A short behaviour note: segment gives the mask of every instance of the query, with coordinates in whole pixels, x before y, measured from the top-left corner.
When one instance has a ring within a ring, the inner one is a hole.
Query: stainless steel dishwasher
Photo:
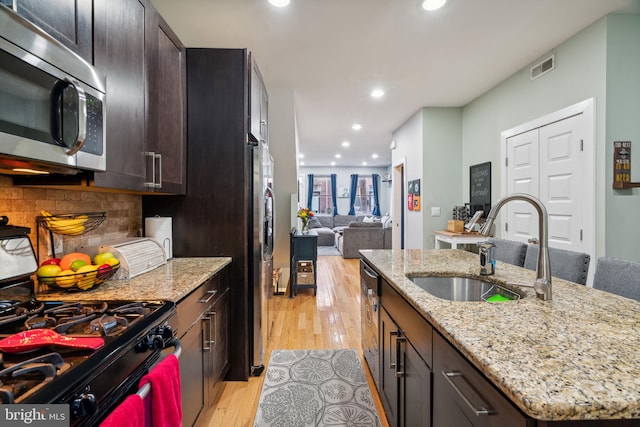
[[[361,337],[363,354],[377,386],[379,386],[379,339],[378,335],[379,313],[379,302],[378,298],[380,283],[380,277],[366,262],[361,259],[360,264],[361,290]]]

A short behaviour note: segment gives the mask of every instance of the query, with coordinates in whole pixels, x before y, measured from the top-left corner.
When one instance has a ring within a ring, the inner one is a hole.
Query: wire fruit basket
[[[80,272],[76,272],[72,274],[59,274],[55,276],[37,276],[37,280],[40,285],[45,285],[51,288],[55,288],[67,292],[76,292],[94,289],[111,278],[119,268],[120,264],[108,267],[96,266],[95,270]]]
[[[81,235],[98,227],[106,218],[106,212],[96,212],[76,214],[52,214],[45,211],[41,211],[41,215],[36,218],[38,225],[54,233],[59,234],[73,236]]]

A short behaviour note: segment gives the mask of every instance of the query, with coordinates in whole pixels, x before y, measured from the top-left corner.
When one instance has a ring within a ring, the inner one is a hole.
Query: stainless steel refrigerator
[[[267,144],[261,141],[253,147],[253,212],[254,248],[259,248],[259,255],[254,253],[253,271],[251,275],[253,281],[249,297],[253,315],[250,323],[252,342],[250,347],[251,375],[260,375],[264,368],[264,354],[272,326],[271,305],[273,294],[273,264],[275,199],[273,185],[273,160],[268,150]]]

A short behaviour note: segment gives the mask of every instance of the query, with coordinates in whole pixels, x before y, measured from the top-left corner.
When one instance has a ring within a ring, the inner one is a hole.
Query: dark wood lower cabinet
[[[229,369],[229,342],[228,338],[229,288],[227,267],[208,280],[178,303],[176,317],[177,331],[184,349],[180,358],[180,371],[182,390],[183,426],[197,425],[202,422],[201,415],[217,401],[220,389],[219,385]]]
[[[382,368],[381,389],[381,395],[389,422],[392,427],[431,426],[431,371],[429,367],[422,359],[389,315],[383,307],[380,311],[380,327],[383,332],[383,340],[380,351]]]
[[[523,427],[535,425],[534,421],[527,418],[462,356],[456,349],[436,332],[433,337],[434,370],[433,427],[463,426],[486,427]]]

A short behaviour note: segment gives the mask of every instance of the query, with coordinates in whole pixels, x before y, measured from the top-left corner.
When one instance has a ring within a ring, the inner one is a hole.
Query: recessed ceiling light
[[[359,123],[355,123],[352,125],[352,129],[357,131],[362,129],[362,125]]]
[[[302,160],[299,164],[300,166],[304,166],[305,164]]]
[[[332,165],[330,166],[335,166],[336,164],[335,160],[334,162],[333,160],[330,164]]]
[[[375,89],[371,92],[371,96],[374,98],[379,98],[383,97],[385,93],[382,89],[378,88],[376,89]]]
[[[290,2],[290,0],[269,0],[269,3],[276,7],[283,7],[287,6]]]
[[[378,158],[378,154],[374,153],[373,153],[371,157],[374,159],[377,159]]]
[[[366,166],[367,164],[366,160],[365,162],[364,160],[362,163],[363,166]]]
[[[304,158],[304,154],[300,153],[299,156],[299,158],[302,158],[300,159]]]
[[[341,145],[343,146],[341,147],[345,147],[345,148],[350,146],[350,145],[349,141],[343,141]]]
[[[335,158],[341,158],[341,154],[340,153],[336,153],[338,154],[335,154]]]
[[[430,11],[436,10],[442,7],[446,2],[446,0],[424,0],[422,4],[423,9]]]

